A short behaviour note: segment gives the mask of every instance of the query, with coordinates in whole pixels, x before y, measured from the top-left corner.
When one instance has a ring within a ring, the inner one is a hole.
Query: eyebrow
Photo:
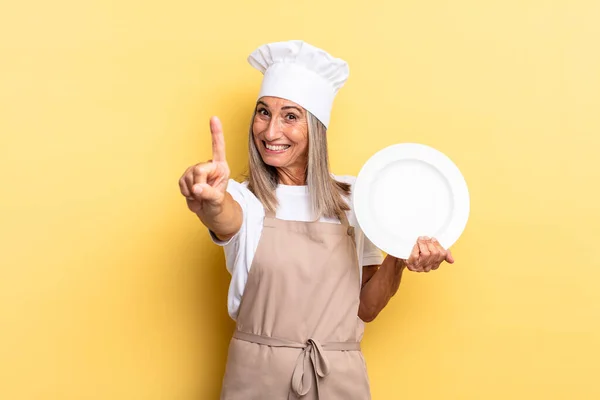
[[[281,108],[282,110],[289,109],[294,109],[298,111],[300,113],[302,113],[302,111],[299,107],[293,106],[285,106]],[[269,109],[269,107],[266,103],[262,101],[258,101],[257,103],[257,107],[258,105],[262,105],[268,109]]]
[[[269,108],[267,104],[262,101],[258,101],[257,103],[257,107],[258,105],[262,105],[264,106],[268,109]]]
[[[302,110],[299,108],[295,106],[286,106],[282,107],[282,110],[289,109],[294,109],[301,113],[302,113]]]

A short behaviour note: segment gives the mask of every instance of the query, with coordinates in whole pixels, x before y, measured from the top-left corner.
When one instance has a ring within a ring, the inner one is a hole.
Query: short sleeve
[[[208,230],[212,241],[219,246],[224,247],[226,258],[226,265],[229,272],[232,273],[239,260],[244,252],[244,246],[245,242],[242,240],[247,236],[248,218],[249,213],[248,210],[248,195],[249,191],[246,186],[234,180],[229,179],[227,191],[240,206],[242,210],[242,224],[239,231],[231,238],[226,241],[219,240],[212,231]]]
[[[383,254],[380,249],[379,249],[364,235],[362,266],[377,265],[381,265],[383,261]]]
[[[381,265],[384,259],[383,254],[379,248],[377,248],[361,231],[362,245],[362,253],[361,266]],[[335,179],[341,182],[351,185],[351,190],[353,190],[356,179],[356,177],[347,175],[342,175],[338,176],[334,176]],[[359,226],[353,209],[354,205],[352,201],[352,195],[346,199],[352,209],[350,218],[354,226]],[[360,244],[360,240],[356,243]]]

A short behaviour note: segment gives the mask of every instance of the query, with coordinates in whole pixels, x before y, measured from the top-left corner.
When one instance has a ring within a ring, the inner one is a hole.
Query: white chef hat
[[[295,102],[310,112],[327,127],[329,123],[334,97],[347,80],[349,73],[349,66],[344,60],[333,57],[323,50],[299,40],[276,42],[262,45],[252,52],[248,58],[249,63],[264,74],[260,92],[258,97],[269,96],[283,98]]]

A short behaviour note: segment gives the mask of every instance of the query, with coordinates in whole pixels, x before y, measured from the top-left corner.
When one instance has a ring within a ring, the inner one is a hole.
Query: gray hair
[[[349,196],[351,185],[335,180],[330,172],[326,134],[327,128],[310,112],[306,111],[308,126],[308,159],[306,175],[306,181],[309,191],[314,217],[318,219],[323,216],[330,217],[337,217],[350,208],[342,196]],[[275,212],[278,204],[275,192],[278,182],[277,168],[268,165],[263,161],[255,142],[251,123],[249,131],[249,164],[248,187],[261,202],[266,209]],[[252,117],[253,122],[256,110]]]

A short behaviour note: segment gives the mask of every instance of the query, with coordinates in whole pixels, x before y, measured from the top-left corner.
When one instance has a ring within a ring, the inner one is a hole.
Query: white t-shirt
[[[228,312],[232,319],[236,319],[251,265],[262,233],[265,214],[263,206],[259,199],[247,188],[247,182],[239,183],[233,180],[229,180],[227,190],[240,205],[243,211],[243,221],[239,232],[232,238],[226,242],[220,241],[211,233],[211,238],[215,243],[224,247],[227,270],[232,274],[228,295]],[[279,202],[276,215],[277,219],[297,221],[313,221],[308,186],[297,186],[279,185],[276,191],[276,196]],[[355,235],[358,260],[361,266],[374,265],[380,265],[383,260],[383,253],[367,239],[358,225],[353,209],[351,197],[347,200],[350,206],[351,210],[347,212],[349,224],[355,227]],[[349,176],[333,176],[336,180],[353,185],[356,178]],[[324,218],[319,221],[334,223],[341,223],[337,218]],[[361,280],[362,278],[362,268],[360,268]]]

